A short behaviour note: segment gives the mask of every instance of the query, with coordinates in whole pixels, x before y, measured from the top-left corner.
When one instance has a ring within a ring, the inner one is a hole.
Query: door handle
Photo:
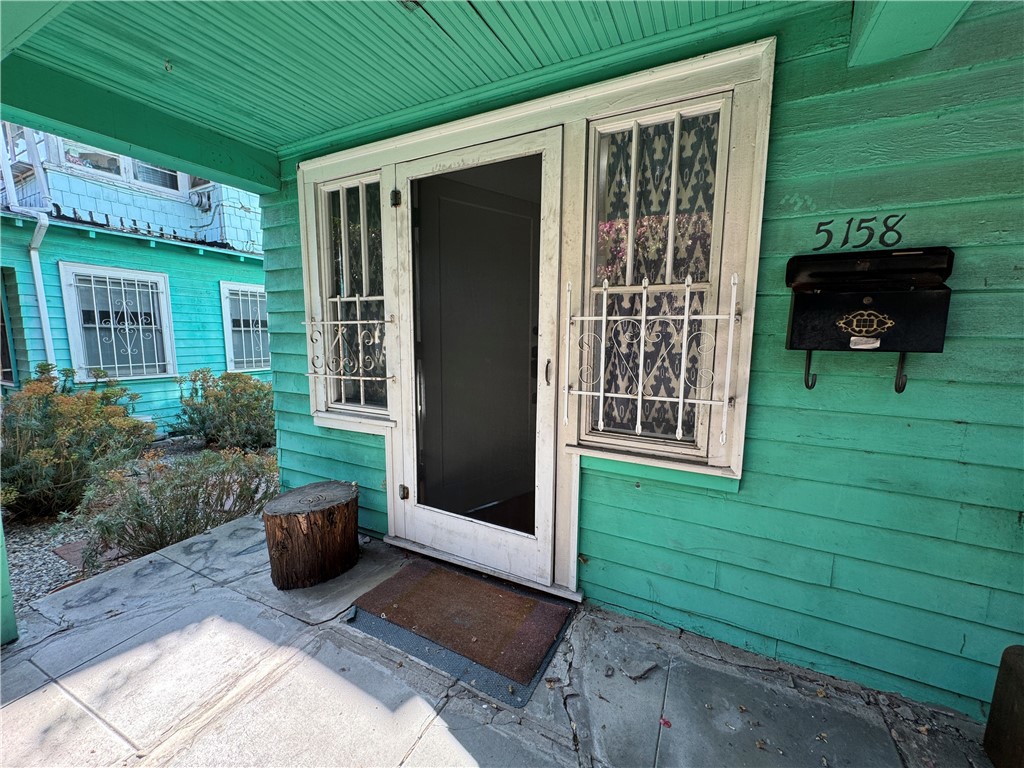
[[[551,383],[550,378],[551,362],[552,362],[550,358],[546,360],[545,371],[545,381],[547,386],[550,386]]]

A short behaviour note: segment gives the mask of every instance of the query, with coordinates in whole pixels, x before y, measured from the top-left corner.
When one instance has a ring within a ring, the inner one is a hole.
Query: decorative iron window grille
[[[270,364],[268,321],[266,292],[257,288],[222,283],[222,299],[224,306],[227,331],[227,346],[228,368],[232,370],[256,370],[268,368]]]
[[[706,330],[706,323],[727,322],[726,360],[731,362],[738,309],[736,301],[738,278],[734,273],[730,281],[729,313],[713,314],[691,311],[695,294],[691,277],[686,277],[681,314],[651,311],[656,304],[649,281],[645,278],[639,293],[611,289],[606,278],[598,292],[601,315],[577,315],[567,318],[565,337],[565,376],[563,422],[569,422],[570,397],[590,398],[590,409],[596,430],[626,432],[628,426],[636,436],[667,438],[672,420],[666,413],[674,410],[674,440],[696,442],[695,407],[721,406],[720,444],[727,442],[731,366],[726,364],[723,384],[715,390],[716,376],[713,364],[717,334]],[[609,312],[609,307],[629,310],[627,296],[635,307],[639,298],[639,313]],[[614,369],[620,385],[610,388],[608,370]],[[566,289],[567,306],[572,306],[572,283]],[[660,306],[673,306],[671,301],[663,301]]]
[[[722,213],[715,208],[719,177],[726,165],[724,136],[729,132],[729,98],[684,109],[660,109],[595,122],[593,129],[590,284],[565,326],[564,421],[569,422],[571,398],[580,397],[580,439],[626,450],[707,455],[713,408],[720,408],[721,428],[717,438],[724,446],[728,433],[734,337],[740,310],[736,303],[738,274],[722,274]],[[566,288],[570,308],[573,297],[571,285]]]
[[[325,247],[329,256],[322,271],[323,318],[311,318],[306,324],[309,330],[310,348],[309,375],[322,382],[327,394],[327,404],[379,411],[387,408],[387,382],[393,378],[387,374],[386,342],[388,325],[394,323],[394,317],[386,312],[384,295],[380,183],[374,180],[358,182],[326,193],[321,210],[327,221]]]
[[[168,374],[169,369],[162,315],[163,290],[158,281],[87,274],[75,274],[74,287],[77,300],[85,369],[103,369],[112,377],[120,378]]]

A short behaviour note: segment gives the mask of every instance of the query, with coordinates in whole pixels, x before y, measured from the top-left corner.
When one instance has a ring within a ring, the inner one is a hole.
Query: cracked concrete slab
[[[361,547],[359,560],[353,568],[336,578],[310,588],[281,591],[274,586],[271,580],[269,568],[247,575],[227,585],[233,590],[309,624],[319,624],[333,619],[341,614],[360,596],[398,571],[405,563],[405,559],[382,541],[372,540]]]
[[[3,762],[5,766],[39,766],[43,768],[102,766],[117,764],[135,755],[136,748],[99,719],[82,707],[55,683],[50,683],[4,706],[0,720],[3,749]]]
[[[498,768],[517,768],[521,766],[562,766],[576,764],[576,755],[570,747],[538,736],[515,711],[502,709],[471,695],[464,694],[450,698],[433,722],[426,729],[402,765],[411,768],[431,766],[494,766]]]
[[[604,621],[593,615],[585,615],[574,624],[570,638],[575,650],[570,676],[571,690],[567,691],[566,707],[578,739],[580,750],[609,765],[655,765],[657,743],[668,675],[669,655],[659,647],[648,632],[637,629],[634,622]],[[639,669],[646,673],[634,680],[627,674]]]
[[[83,624],[129,611],[138,611],[178,602],[212,585],[211,581],[155,553],[65,588],[32,602],[31,606],[46,618],[56,623],[71,624]]]
[[[227,590],[218,590],[220,599],[208,599],[186,607],[62,677],[60,682],[69,692],[143,749],[152,747],[168,734],[230,692],[259,662],[295,640],[306,627],[296,620],[244,599]]]
[[[269,556],[267,551],[264,525],[260,517],[246,516],[230,522],[213,531],[209,531],[161,550],[163,556],[219,584],[226,584],[247,576],[269,569]]]
[[[3,649],[3,765],[272,765],[286,768],[317,764],[419,765],[423,764],[568,765],[590,768],[625,765],[805,765],[824,768],[843,765],[988,767],[980,746],[982,727],[955,713],[946,713],[684,633],[587,606],[579,609],[529,703],[522,709],[495,707],[495,701],[345,623],[344,612],[358,596],[404,566],[408,555],[378,541],[365,546],[359,566],[314,590],[277,591],[256,554],[262,531],[249,519],[162,554],[153,555],[36,601],[36,609],[20,623],[21,639]]]
[[[2,685],[0,685],[0,706],[4,706],[44,686],[50,681],[50,677],[43,672],[26,658],[10,661],[5,660],[2,666]]]
[[[665,722],[683,727],[663,727],[658,748],[658,765],[690,765],[803,766],[809,768],[870,766],[903,768],[880,713],[860,707],[856,715],[841,702],[806,694],[748,670],[736,669],[727,671],[675,657],[671,667],[664,710]]]
[[[204,766],[304,765],[397,765],[413,747],[421,733],[433,719],[444,689],[435,685],[428,693],[410,685],[390,662],[355,652],[345,638],[330,630],[320,631],[299,652],[255,684],[228,707],[222,707],[197,728],[174,739],[149,756],[146,761],[157,765]]]
[[[179,605],[172,605],[148,611],[125,613],[108,618],[100,619],[75,627],[75,631],[58,632],[25,649],[19,657],[29,658],[55,679],[101,655],[164,620],[183,608]]]
[[[4,662],[48,637],[68,627],[48,618],[30,607],[19,615],[17,621],[18,639],[3,646],[0,650],[0,657]]]

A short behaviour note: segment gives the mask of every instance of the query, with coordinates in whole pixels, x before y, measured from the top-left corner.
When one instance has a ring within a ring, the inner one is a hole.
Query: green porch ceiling
[[[22,0],[9,0],[2,4],[2,12],[0,12],[0,39],[3,43],[0,47],[0,58],[6,58],[8,54],[24,43],[37,31],[42,28],[60,13],[69,3],[65,1],[48,1],[36,0],[29,2]]]
[[[376,125],[378,138],[748,41],[739,31],[755,25],[770,31],[788,19],[812,12],[819,4],[754,0],[663,2],[657,0],[470,2],[443,0],[312,2],[21,2],[2,0],[0,10],[4,50],[0,94],[5,118],[236,186],[264,194],[293,172],[279,164],[346,146],[350,136],[366,137],[365,126]],[[886,46],[894,26],[903,32],[936,26],[927,22],[941,6],[946,31],[955,19],[944,10],[964,3],[865,3],[833,3],[840,29],[849,32],[856,17],[869,19],[857,29],[866,56]]]

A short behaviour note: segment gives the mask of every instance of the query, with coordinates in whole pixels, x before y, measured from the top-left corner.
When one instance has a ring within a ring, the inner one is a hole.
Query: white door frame
[[[760,152],[759,168],[737,205],[749,209],[750,222],[745,245],[754,266],[759,245],[765,150],[776,39],[769,38],[564,92],[304,161],[298,165],[297,177],[308,315],[316,316],[315,266],[320,262],[316,225],[317,187],[360,174],[379,175],[383,196],[394,189],[396,164],[468,148],[553,127],[561,131],[563,165],[561,187],[561,274],[555,285],[584,284],[587,121],[687,99],[729,92],[741,94],[744,107],[756,113],[745,141]],[[577,546],[580,451],[572,448],[579,408],[574,398],[568,418],[557,420],[557,514],[554,520],[554,558],[552,591],[577,598]],[[397,537],[398,484],[407,484],[403,454],[398,448],[396,416],[406,411],[389,386],[389,412],[376,420],[330,408],[320,410],[311,394],[313,421],[319,426],[385,435],[389,530],[391,537]],[[385,293],[390,295],[397,279],[396,256],[388,250],[398,241],[397,216],[384,214],[381,233],[385,244]],[[395,339],[388,342],[388,370],[400,380],[412,354]],[[746,382],[737,384],[737,432],[742,436],[746,393]],[[756,280],[746,280],[744,322],[752,322]],[[561,365],[554,365],[559,389],[563,386]],[[569,307],[561,307],[560,328],[564,325]]]
[[[395,183],[404,201],[412,201],[412,182],[417,179],[526,156],[541,156],[541,220],[539,243],[538,389],[536,435],[536,481],[535,533],[527,534],[418,504],[416,497],[418,471],[415,369],[408,352],[397,383],[400,394],[400,414],[394,436],[395,460],[402,462],[404,483],[409,489],[409,498],[396,500],[392,542],[512,579],[549,588],[553,583],[555,495],[557,380],[553,377],[558,358],[558,298],[562,157],[560,126],[401,163],[395,166]],[[403,204],[397,210],[399,347],[404,350],[415,349],[413,313],[415,304],[411,204]],[[553,374],[545,382],[545,367]]]

